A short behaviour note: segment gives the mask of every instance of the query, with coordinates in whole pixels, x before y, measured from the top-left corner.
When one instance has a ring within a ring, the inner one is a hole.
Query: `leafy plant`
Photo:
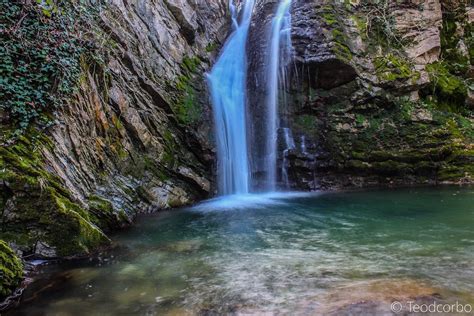
[[[83,31],[95,9],[84,1],[48,0],[0,0],[0,10],[2,14],[0,21],[0,61],[0,111],[6,113],[17,129],[17,133],[22,133],[33,121],[46,126],[51,120],[51,114],[65,104],[65,100],[75,89],[81,71],[79,61],[82,55],[95,51],[91,34],[78,31],[79,25]]]

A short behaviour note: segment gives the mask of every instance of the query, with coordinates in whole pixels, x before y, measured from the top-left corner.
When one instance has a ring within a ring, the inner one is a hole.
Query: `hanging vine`
[[[86,1],[44,0],[0,0],[0,10],[2,14],[0,21],[0,61],[0,115],[7,119],[16,129],[15,134],[22,133],[30,124],[37,123],[44,126],[50,124],[53,114],[57,109],[65,104],[65,99],[75,91],[81,70],[79,61],[82,56],[91,56],[96,50],[93,39],[94,35],[88,25],[100,6],[93,6]]]

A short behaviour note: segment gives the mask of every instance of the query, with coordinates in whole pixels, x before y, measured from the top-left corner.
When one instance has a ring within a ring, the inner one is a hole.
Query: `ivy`
[[[81,70],[79,61],[82,55],[95,51],[91,36],[86,33],[78,31],[79,27],[85,29],[84,25],[90,17],[87,12],[93,13],[94,9],[83,1],[51,0],[0,0],[0,39],[2,43],[0,50],[0,111],[7,115],[18,133],[22,133],[31,123],[38,123],[44,125],[50,124],[52,115],[59,107],[64,106],[66,100],[76,89]]]

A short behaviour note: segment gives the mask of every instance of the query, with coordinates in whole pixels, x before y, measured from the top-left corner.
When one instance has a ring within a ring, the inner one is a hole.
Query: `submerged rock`
[[[203,242],[199,240],[186,240],[184,241],[179,241],[169,244],[167,244],[164,248],[169,251],[178,253],[182,253],[191,252],[199,250],[202,246]]]
[[[442,300],[438,290],[418,280],[402,279],[383,279],[379,280],[359,281],[332,289],[307,304],[302,310],[306,312],[312,311],[314,313],[328,315],[365,315],[369,314],[380,315],[392,315],[391,304],[394,302],[399,302],[407,306],[408,302],[425,303],[441,302]]]

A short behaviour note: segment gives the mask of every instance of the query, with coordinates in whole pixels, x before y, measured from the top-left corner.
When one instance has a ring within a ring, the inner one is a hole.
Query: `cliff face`
[[[368,1],[343,1],[318,0],[314,1],[293,1],[292,32],[295,62],[291,76],[291,86],[286,93],[291,96],[288,109],[280,110],[281,125],[292,130],[297,146],[283,155],[286,146],[280,138],[280,165],[287,164],[290,186],[299,189],[310,189],[387,184],[396,184],[472,182],[474,156],[473,147],[474,128],[472,100],[473,66],[473,8],[464,1],[383,1],[373,4]],[[258,112],[261,102],[253,101],[250,110]],[[251,62],[259,64],[259,53],[251,53]],[[250,89],[260,90],[255,80],[249,78]],[[250,52],[258,51],[258,46],[251,42]],[[268,21],[268,15],[263,14],[262,21]]]
[[[211,115],[204,73],[210,66],[226,36],[229,25],[227,1],[194,1],[178,0],[156,1],[140,0],[128,1],[114,0],[101,7],[97,16],[81,27],[85,34],[92,28],[96,45],[101,47],[103,60],[97,61],[79,59],[80,69],[78,88],[68,99],[67,103],[54,113],[55,124],[42,132],[30,127],[17,141],[4,141],[0,154],[1,216],[1,238],[6,240],[22,255],[34,254],[46,257],[65,256],[88,252],[109,241],[106,234],[109,230],[128,224],[137,213],[162,208],[181,206],[209,196],[213,191],[213,169],[214,160]],[[0,112],[3,135],[7,134],[10,123],[7,113]],[[58,12],[49,13],[38,7],[46,15],[40,18],[40,23],[47,23]]]

